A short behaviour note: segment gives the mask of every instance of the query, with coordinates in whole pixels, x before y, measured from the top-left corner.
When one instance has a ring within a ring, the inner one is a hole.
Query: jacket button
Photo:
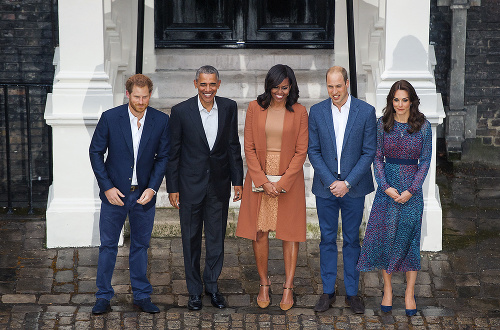
[[[128,179],[131,180],[131,178]]]
[[[208,175],[209,171],[209,170],[207,170],[206,172]]]

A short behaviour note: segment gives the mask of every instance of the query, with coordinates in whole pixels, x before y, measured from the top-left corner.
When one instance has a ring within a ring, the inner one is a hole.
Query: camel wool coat
[[[279,171],[282,177],[278,184],[287,192],[279,195],[277,223],[276,230],[276,238],[287,241],[302,242],[306,240],[306,217],[305,188],[303,168],[307,153],[308,143],[308,115],[305,107],[297,103],[292,106],[294,112],[286,111],[283,126]],[[247,111],[244,132],[244,149],[248,169],[245,180],[242,199],[237,226],[236,235],[240,237],[256,240],[257,234],[257,220],[263,193],[252,192],[252,180],[256,186],[260,186],[268,181],[265,175],[267,147],[265,129],[267,110],[262,108],[254,99],[249,105]]]

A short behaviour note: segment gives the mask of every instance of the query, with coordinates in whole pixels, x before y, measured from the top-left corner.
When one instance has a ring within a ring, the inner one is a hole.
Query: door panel
[[[156,33],[156,47],[224,47],[273,48],[301,48],[306,47],[333,48],[334,24],[334,0],[246,0],[242,1],[232,0],[156,0],[155,5]]]

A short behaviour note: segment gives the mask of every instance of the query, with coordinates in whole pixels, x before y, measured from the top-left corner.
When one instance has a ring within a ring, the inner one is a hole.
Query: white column
[[[113,106],[113,96],[105,59],[103,5],[102,0],[66,0],[59,2],[59,37],[60,45],[56,52],[55,58],[56,72],[52,94],[48,97],[45,113],[46,122],[52,126],[53,138],[53,183],[50,188],[46,215],[47,221],[47,247],[94,246],[99,244],[98,226],[100,203],[98,196],[98,189],[89,161],[88,148],[100,113]]]
[[[432,124],[433,140],[433,156],[429,172],[423,187],[425,206],[422,227],[421,249],[428,251],[437,251],[442,249],[442,212],[439,197],[439,190],[436,184],[436,128],[445,116],[442,104],[441,96],[436,93],[436,89],[431,61],[434,57],[433,49],[429,45],[430,0],[386,0],[386,7],[384,37],[385,45],[380,63],[380,70],[381,74],[377,83],[376,96],[376,108],[380,115],[386,103],[386,98],[392,84],[396,81],[402,79],[408,80],[415,88],[421,102],[420,109]]]
[[[144,46],[143,51],[144,55],[143,64],[143,74],[154,73],[156,70],[155,42],[154,19],[154,0],[145,0],[145,4],[144,37]]]

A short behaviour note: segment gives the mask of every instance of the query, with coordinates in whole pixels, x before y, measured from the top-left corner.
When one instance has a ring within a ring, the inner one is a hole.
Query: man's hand
[[[154,197],[155,193],[151,188],[147,188],[142,194],[140,198],[136,202],[142,205],[145,205],[150,202],[153,197]]]
[[[123,206],[124,204],[120,197],[126,197],[115,187],[112,188],[107,190],[104,193],[110,204],[114,205]]]
[[[168,197],[169,197],[170,204],[177,209],[179,209],[180,205],[179,200],[179,194],[178,192],[176,193],[169,193]]]
[[[392,187],[385,189],[385,193],[394,200],[396,201],[396,199],[400,197],[400,195],[396,189]]]
[[[234,186],[234,195],[233,202],[234,202],[238,201],[242,199],[243,191],[243,186]]]
[[[330,190],[333,195],[340,198],[344,197],[344,195],[348,193],[349,190],[346,185],[344,181],[337,180],[330,185]]]
[[[412,196],[412,195],[409,191],[405,190],[405,191],[401,193],[401,194],[398,198],[394,199],[395,202],[403,204],[409,200]]]

